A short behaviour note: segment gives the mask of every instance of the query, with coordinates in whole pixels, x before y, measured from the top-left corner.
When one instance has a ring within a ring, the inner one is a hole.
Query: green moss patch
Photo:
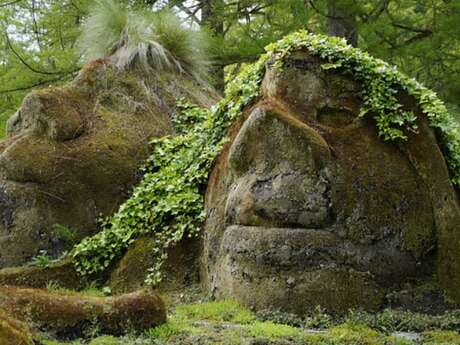
[[[433,328],[433,323],[420,324],[419,333],[411,334],[420,340],[410,340],[402,334],[393,334],[397,329],[388,326],[377,314],[368,314],[369,317],[373,317],[381,323],[370,325],[364,318],[358,320],[355,312],[345,317],[338,319],[327,317],[320,309],[308,318],[315,317],[324,320],[328,319],[327,323],[318,323],[319,328],[313,329],[312,324],[305,321],[293,325],[293,320],[285,315],[283,319],[275,313],[276,319],[259,319],[249,310],[230,300],[217,301],[179,305],[169,317],[167,323],[151,329],[140,335],[128,335],[123,337],[103,336],[71,343],[62,343],[49,340],[45,341],[45,345],[78,345],[82,344],[99,345],[151,345],[156,344],[169,345],[206,344],[239,345],[243,344],[298,345],[302,344],[323,345],[418,345],[426,344],[433,345],[452,345],[459,344],[459,334],[453,330],[442,330],[438,328]],[[411,322],[412,315],[407,315],[398,330],[407,332],[412,329]],[[395,319],[399,318],[398,312],[387,310],[386,318],[393,314]],[[427,315],[425,319],[435,318]],[[442,323],[437,325],[442,328]]]
[[[246,324],[255,320],[255,315],[251,312],[241,306],[236,302],[232,300],[222,300],[213,302],[192,304],[188,305],[178,306],[176,310],[176,314],[180,319],[197,320],[228,322],[240,324]]]

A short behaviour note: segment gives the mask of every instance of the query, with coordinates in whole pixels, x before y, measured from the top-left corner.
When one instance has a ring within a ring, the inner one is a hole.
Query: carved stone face
[[[460,213],[454,190],[449,181],[446,165],[433,134],[424,121],[420,121],[420,134],[412,136],[407,144],[384,143],[379,137],[372,118],[358,118],[361,102],[360,85],[348,76],[321,70],[320,62],[300,52],[291,56],[282,72],[267,71],[263,82],[261,99],[245,111],[242,119],[230,131],[230,142],[221,155],[211,176],[206,196],[207,220],[205,226],[203,260],[203,277],[209,291],[218,297],[233,297],[245,304],[261,308],[273,307],[300,313],[319,304],[332,311],[344,311],[352,307],[375,309],[382,305],[386,289],[394,287],[416,276],[433,273],[427,259],[435,255],[437,232],[455,228],[460,224]],[[442,218],[447,213],[453,215],[451,219]]]
[[[49,88],[33,92],[26,97],[21,108],[8,122],[8,138],[1,142],[0,169],[0,212],[2,216],[0,226],[0,267],[23,264],[43,249],[54,255],[81,238],[96,231],[99,213],[109,214],[115,211],[120,203],[127,197],[132,186],[136,182],[138,168],[149,152],[148,141],[153,137],[173,133],[169,118],[175,113],[175,100],[179,97],[185,97],[208,107],[214,100],[201,90],[190,80],[163,75],[150,81],[141,78],[133,73],[121,73],[103,62],[97,61],[85,68],[71,84],[61,88]],[[63,225],[70,229],[70,233],[61,227],[55,225]]]

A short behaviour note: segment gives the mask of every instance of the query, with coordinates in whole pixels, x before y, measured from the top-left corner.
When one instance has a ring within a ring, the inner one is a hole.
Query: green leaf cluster
[[[460,135],[458,127],[451,118],[446,108],[433,92],[398,71],[384,62],[348,45],[341,39],[298,31],[267,47],[267,52],[256,63],[244,67],[240,74],[228,85],[225,98],[210,111],[194,106],[182,100],[178,103],[182,115],[174,119],[179,135],[152,140],[153,151],[142,170],[144,174],[142,181],[134,190],[132,195],[120,208],[118,212],[104,222],[102,231],[96,235],[88,238],[75,247],[73,254],[77,269],[83,273],[97,273],[108,267],[114,258],[118,257],[138,236],[148,234],[157,242],[153,254],[157,260],[146,281],[156,285],[161,279],[161,267],[166,258],[166,249],[179,241],[185,236],[197,236],[205,218],[203,194],[212,165],[225,142],[227,129],[241,113],[242,109],[258,97],[267,62],[271,62],[275,68],[281,68],[291,52],[300,49],[306,49],[313,55],[321,57],[325,62],[324,69],[340,69],[362,82],[364,105],[360,116],[373,116],[380,134],[384,140],[407,140],[407,133],[417,130],[416,115],[403,108],[396,96],[399,90],[405,90],[417,99],[421,109],[429,119],[430,125],[440,132],[444,153],[450,168],[453,183],[460,184]]]

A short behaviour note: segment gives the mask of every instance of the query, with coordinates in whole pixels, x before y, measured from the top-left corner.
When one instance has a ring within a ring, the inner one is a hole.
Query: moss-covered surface
[[[0,309],[0,345],[35,345],[34,338],[28,326],[21,322],[12,318],[7,317],[4,310]]]
[[[134,291],[146,285],[146,278],[150,272],[150,268],[155,264],[155,258],[152,253],[155,246],[155,242],[153,238],[147,237],[141,237],[132,244],[112,271],[110,276],[109,283],[112,293],[117,294]],[[168,258],[165,263],[164,272],[164,278],[160,285],[155,288],[163,291],[179,290],[196,282],[199,280],[198,265],[199,241],[196,239],[184,239],[168,250]]]
[[[0,170],[2,174],[0,181],[0,212],[6,221],[0,225],[0,268],[21,265],[32,259],[41,250],[46,250],[54,259],[70,247],[66,240],[53,232],[55,225],[62,225],[74,230],[74,241],[79,241],[86,236],[97,232],[99,215],[111,215],[128,196],[132,187],[140,178],[138,168],[148,156],[151,147],[148,141],[154,138],[174,134],[171,120],[177,113],[176,99],[184,98],[201,106],[209,107],[219,98],[212,90],[202,87],[186,76],[167,72],[146,76],[134,71],[121,72],[105,61],[100,60],[85,66],[74,81],[62,87],[51,87],[33,91],[24,100],[21,108],[8,122],[8,136],[0,144],[1,153]]]
[[[10,285],[37,288],[44,288],[51,284],[55,284],[63,288],[68,288],[76,290],[84,288],[86,284],[85,280],[75,269],[70,259],[65,259],[58,262],[54,262],[45,267],[29,266],[5,268],[0,270],[0,285]]]
[[[79,345],[84,343],[91,345],[209,345],[213,344],[228,345],[297,345],[305,344],[318,345],[451,345],[460,344],[459,324],[445,322],[436,326],[429,321],[434,317],[425,316],[425,321],[420,323],[414,315],[405,314],[398,326],[390,325],[389,320],[401,318],[394,311],[387,311],[385,318],[378,314],[361,314],[360,318],[354,312],[340,319],[335,319],[319,310],[304,319],[300,320],[289,314],[272,313],[270,317],[266,314],[256,314],[242,307],[232,300],[224,300],[215,302],[201,302],[176,306],[165,325],[149,330],[142,335],[130,335],[123,337],[103,336],[95,337],[90,340],[80,341],[65,344]],[[51,340],[45,340],[44,345],[64,345],[62,343]],[[368,321],[372,317],[381,321],[373,324]],[[451,320],[456,317],[452,313]]]
[[[161,298],[156,293],[143,291],[114,297],[97,297],[80,294],[21,288],[2,286],[0,290],[0,307],[8,315],[29,324],[37,330],[48,332],[58,338],[70,339],[82,336],[87,336],[93,332],[97,333],[121,335],[130,332],[140,332],[159,325],[165,322],[166,316],[165,306]]]

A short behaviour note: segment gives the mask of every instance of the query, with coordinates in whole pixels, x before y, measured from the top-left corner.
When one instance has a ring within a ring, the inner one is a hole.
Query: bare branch
[[[382,0],[370,13],[365,16],[361,18],[363,23],[366,23],[377,19],[382,14],[386,11],[390,2],[390,0]]]
[[[6,3],[0,4],[0,8],[3,7],[5,7],[16,4],[17,3],[24,1],[22,0],[13,0],[15,1],[11,1]]]
[[[7,44],[8,47],[15,56],[19,59],[21,63],[34,73],[48,75],[59,75],[64,73],[66,73],[61,71],[59,72],[54,72],[42,71],[35,68],[28,63],[14,48],[11,42],[7,33],[5,31],[5,36]]]
[[[48,85],[55,82],[63,80],[65,76],[64,74],[63,76],[56,78],[46,80],[42,80],[36,83],[24,86],[20,86],[16,88],[1,90],[0,89],[0,94],[6,94],[21,91],[26,91],[34,88],[39,86]]]

